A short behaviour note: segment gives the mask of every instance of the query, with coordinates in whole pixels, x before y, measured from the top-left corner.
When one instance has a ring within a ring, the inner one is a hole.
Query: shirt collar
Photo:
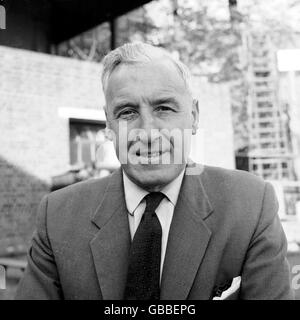
[[[182,182],[185,171],[186,170],[182,170],[182,171],[177,178],[176,178],[167,185],[160,191],[165,194],[165,195],[174,206],[176,205]]]
[[[127,209],[132,216],[135,210],[143,199],[149,192],[145,190],[138,186],[128,178],[124,171],[122,170],[123,175],[123,179],[125,198]],[[185,170],[182,171],[177,178],[176,178],[162,189],[161,191],[169,200],[175,207],[178,197]]]
[[[142,200],[149,192],[141,188],[131,181],[127,176],[123,170],[122,169],[123,177],[124,190],[125,196],[126,204],[128,212],[133,216],[134,212]]]

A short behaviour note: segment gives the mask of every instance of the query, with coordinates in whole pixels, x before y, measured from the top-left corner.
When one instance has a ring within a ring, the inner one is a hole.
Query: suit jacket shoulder
[[[200,173],[193,176],[185,175],[171,225],[162,280],[162,299],[211,299],[216,289],[236,277],[241,275],[240,299],[286,299],[291,297],[288,265],[286,259],[286,239],[277,214],[278,206],[273,188],[261,179],[249,173],[212,167],[204,166]],[[121,299],[125,283],[130,244],[130,236],[123,188],[121,171],[119,170],[110,176],[103,179],[96,179],[70,186],[47,195],[40,204],[37,228],[28,257],[29,266],[19,288],[17,298],[74,299]]]
[[[111,180],[111,175],[107,177],[99,179],[91,179],[87,181],[77,183],[51,193],[46,196],[47,200],[47,209],[44,211],[46,215],[45,220],[45,224],[50,243],[53,244],[52,248],[59,248],[62,240],[69,245],[69,239],[73,239],[74,242],[79,241],[83,238],[90,238],[95,232],[95,227],[91,222],[93,216],[99,205],[100,205]],[[54,246],[56,242],[59,246]]]
[[[232,170],[215,167],[206,166],[201,176],[201,180],[212,205],[216,212],[224,212],[236,221],[241,221],[241,227],[247,228],[251,227],[247,223],[253,223],[257,222],[261,215],[264,200],[271,200],[276,208],[277,204],[277,200],[272,186],[267,182],[251,173],[239,170]],[[276,210],[266,212],[266,214],[272,214],[276,213]]]

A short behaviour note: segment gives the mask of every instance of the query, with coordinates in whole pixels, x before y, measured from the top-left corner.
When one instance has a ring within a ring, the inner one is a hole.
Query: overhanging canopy
[[[106,21],[110,21],[117,17],[141,6],[151,1],[151,0],[82,0],[1,0],[0,4],[4,6],[6,10],[7,30],[3,31],[1,35],[5,38],[9,37],[14,38],[16,34],[26,34],[26,29],[30,34],[39,32],[45,34],[49,42],[56,44],[65,41]],[[22,38],[17,40],[22,43]]]
[[[52,8],[53,40],[55,43],[59,43],[96,26],[106,21],[111,20],[145,4],[151,1],[149,0],[131,0],[127,1],[109,0],[51,0]]]

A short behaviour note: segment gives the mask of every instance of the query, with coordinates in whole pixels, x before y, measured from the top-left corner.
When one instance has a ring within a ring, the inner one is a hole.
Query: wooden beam
[[[110,49],[112,50],[116,48],[116,26],[117,22],[115,21],[118,19],[114,18],[111,18],[109,22],[110,28]]]

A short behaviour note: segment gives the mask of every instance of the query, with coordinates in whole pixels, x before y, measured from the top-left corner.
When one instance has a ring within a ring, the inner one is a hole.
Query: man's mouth
[[[163,152],[162,151],[150,152],[142,152],[142,153],[138,150],[136,153],[137,156],[140,157],[144,157],[153,158],[161,156]]]
[[[138,159],[138,163],[143,164],[158,164],[162,163],[164,155],[168,152],[166,151],[153,151],[145,152],[138,150],[135,154],[135,155]]]

